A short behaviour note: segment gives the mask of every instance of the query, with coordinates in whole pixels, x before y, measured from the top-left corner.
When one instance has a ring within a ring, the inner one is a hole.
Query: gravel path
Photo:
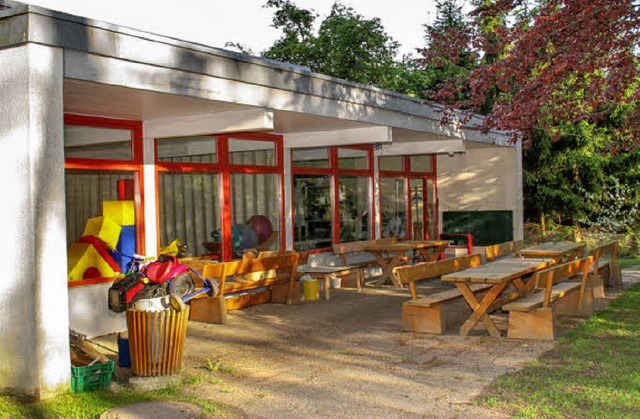
[[[268,304],[230,312],[228,325],[189,324],[185,361],[187,375],[199,374],[204,378],[197,388],[198,394],[230,406],[232,417],[296,418],[301,417],[499,417],[498,413],[488,411],[474,405],[473,400],[497,376],[516,369],[554,347],[551,342],[529,342],[490,338],[484,331],[478,329],[475,336],[434,336],[401,332],[400,316],[402,302],[407,300],[406,292],[366,288],[361,294],[351,290],[335,290],[330,301],[314,301],[295,306]],[[496,318],[500,328],[507,329],[503,318]]]
[[[226,326],[190,322],[183,363],[185,377],[197,377],[194,390],[199,396],[227,405],[227,416],[236,418],[294,418],[323,417],[353,418],[424,417],[442,418],[459,417],[503,417],[502,413],[478,407],[474,401],[497,376],[517,369],[554,347],[554,342],[519,341],[491,337],[478,326],[468,338],[452,335],[439,336],[401,332],[401,304],[409,298],[406,290],[366,288],[361,293],[345,289],[333,290],[330,301],[314,301],[292,306],[265,304],[231,312]],[[623,276],[626,285],[640,281],[640,271],[624,271]],[[622,293],[623,289],[607,289],[607,300],[598,303],[598,310]],[[491,315],[499,329],[506,335],[506,315]],[[561,323],[561,333],[574,326],[581,319],[569,318]],[[426,286],[438,287],[438,281]]]

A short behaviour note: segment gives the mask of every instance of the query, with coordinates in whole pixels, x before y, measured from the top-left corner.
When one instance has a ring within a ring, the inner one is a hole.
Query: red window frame
[[[422,154],[422,156],[432,157],[432,172],[415,172],[411,171],[410,162],[411,158],[420,155],[403,155],[403,169],[397,171],[383,170],[379,170],[379,178],[387,177],[388,178],[406,178],[407,182],[407,191],[408,195],[407,200],[407,217],[405,229],[408,233],[405,238],[412,238],[416,240],[430,239],[427,226],[429,222],[433,221],[435,236],[438,237],[437,184],[437,160],[436,155]],[[410,179],[422,179],[423,192],[422,197],[423,202],[422,219],[424,226],[424,238],[413,238],[413,214],[411,210],[412,202],[412,193],[410,183]],[[434,194],[433,201],[429,204],[427,193],[427,180],[432,178],[434,187]],[[427,209],[431,208],[434,215],[433,220],[429,220]],[[380,196],[379,208],[382,208],[382,196]],[[380,168],[380,158],[385,156],[378,156],[378,162]]]
[[[331,221],[332,227],[332,243],[340,243],[340,211],[338,203],[339,183],[339,177],[369,177],[370,210],[371,214],[369,218],[369,229],[372,238],[375,237],[375,224],[373,214],[375,214],[376,202],[373,198],[374,164],[373,145],[353,145],[349,146],[328,146],[329,168],[295,167],[293,163],[293,149],[290,150],[291,156],[291,162],[292,181],[290,186],[291,190],[291,197],[295,193],[293,178],[296,175],[314,175],[329,176],[331,185],[330,196],[331,211],[332,217]],[[348,149],[363,150],[367,152],[367,157],[368,169],[345,169],[339,167],[338,149]],[[294,209],[292,205],[291,212],[291,219],[294,219]],[[317,249],[312,252],[321,252],[327,249]],[[295,237],[291,231],[292,244]]]
[[[154,156],[155,166],[156,196],[159,196],[159,172],[183,172],[216,173],[220,176],[219,191],[221,210],[222,239],[223,245],[221,258],[225,261],[230,261],[233,256],[232,242],[231,198],[230,184],[231,174],[279,174],[280,191],[279,202],[279,242],[282,249],[286,236],[284,225],[285,221],[284,196],[284,154],[283,137],[279,135],[258,133],[229,133],[227,134],[210,134],[216,139],[217,147],[217,163],[202,163],[166,162],[158,161],[157,144],[157,139],[154,139]],[[275,144],[275,160],[274,165],[246,165],[230,164],[229,159],[229,138],[271,142]],[[160,247],[160,212],[159,199],[156,199],[156,226],[157,242]]]
[[[81,170],[133,172],[137,182],[137,192],[134,197],[136,222],[136,249],[145,249],[144,196],[143,153],[143,133],[142,122],[138,121],[70,114],[64,114],[64,125],[73,125],[130,130],[132,134],[132,160],[116,160],[81,158],[65,158],[65,170]],[[113,281],[115,278],[96,278],[84,280],[68,282],[69,287]]]

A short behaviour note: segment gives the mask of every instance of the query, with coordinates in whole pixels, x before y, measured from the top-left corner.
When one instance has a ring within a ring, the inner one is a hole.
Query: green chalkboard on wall
[[[443,233],[464,233],[473,235],[473,245],[483,246],[512,241],[513,239],[513,211],[447,211],[443,213]]]

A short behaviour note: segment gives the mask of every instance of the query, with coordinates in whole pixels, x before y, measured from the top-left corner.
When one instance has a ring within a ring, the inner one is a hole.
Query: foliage
[[[638,193],[638,188],[623,184],[615,177],[611,176],[606,176],[601,194],[595,193],[584,190],[584,195],[586,202],[592,206],[591,212],[583,222],[590,227],[596,227],[605,231],[614,233],[627,231],[632,232],[640,217],[640,197]]]
[[[634,257],[622,258],[618,258],[616,264],[622,269],[636,269],[634,270],[640,269],[640,257],[636,256]]]
[[[640,413],[640,393],[637,386],[640,373],[637,358],[637,349],[640,344],[640,285],[635,285],[624,296],[610,304],[604,311],[594,315],[559,341],[556,349],[528,365],[521,371],[501,376],[481,399],[481,403],[488,407],[499,408],[514,417],[638,417]]]
[[[282,30],[283,36],[276,41],[274,45],[262,54],[265,58],[272,59],[285,62],[312,67],[313,57],[313,24],[317,16],[313,11],[303,9],[298,7],[288,0],[268,0],[264,7],[275,9],[274,15],[272,23],[272,27]]]
[[[465,79],[477,65],[479,57],[478,53],[471,48],[471,39],[468,29],[470,21],[463,13],[459,0],[436,0],[436,16],[432,25],[424,25],[426,47],[418,50],[422,58],[418,60],[419,64],[433,71],[433,76],[423,86],[429,99],[437,97],[437,92],[447,81],[452,82]],[[462,85],[458,84],[451,99],[460,102],[468,100],[468,90]]]
[[[272,26],[283,31],[283,35],[275,44],[262,54],[264,57],[309,67],[313,71],[356,82],[384,88],[392,88],[396,86],[404,67],[394,61],[399,45],[385,31],[379,18],[366,19],[351,8],[335,2],[329,15],[320,24],[316,34],[312,27],[317,16],[313,11],[299,8],[288,0],[269,0],[265,7],[275,8]]]
[[[536,131],[541,128],[557,138],[557,127],[581,121],[598,121],[607,116],[618,104],[630,104],[640,99],[638,45],[640,41],[640,3],[636,0],[475,0],[475,22],[466,29],[466,35],[455,39],[471,39],[471,47],[484,57],[483,62],[464,79],[454,77],[442,84],[435,98],[452,106],[473,111],[487,110],[488,114],[483,123],[483,129],[495,128],[521,134],[527,142],[532,140]],[[618,128],[621,135],[617,140],[622,148],[639,140],[637,111],[634,117],[626,119],[624,125]],[[451,54],[464,51],[458,42],[452,42],[449,48]],[[468,98],[460,99],[459,91],[468,88]]]
[[[523,154],[524,178],[525,220],[542,222],[551,218],[561,224],[581,224],[587,227],[598,227],[613,233],[622,233],[636,230],[640,219],[637,202],[640,179],[640,149],[618,154],[610,152],[617,140],[615,126],[618,120],[615,113],[596,123],[583,122],[562,125],[562,134],[555,141],[547,131],[540,129],[531,134],[532,142]],[[628,107],[622,107],[621,114]]]

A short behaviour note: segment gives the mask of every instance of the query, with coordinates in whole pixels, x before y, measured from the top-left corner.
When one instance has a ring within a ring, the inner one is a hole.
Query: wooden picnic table
[[[585,246],[585,243],[561,242],[545,242],[537,245],[522,249],[516,252],[516,255],[525,258],[550,258],[554,259],[556,263],[563,261],[571,261],[577,258],[580,254]]]
[[[421,254],[425,261],[433,261],[437,260],[440,254],[452,241],[435,240],[433,241],[406,241],[394,243],[376,243],[363,245],[363,250],[372,253],[383,271],[381,278],[377,281],[377,285],[381,285],[388,279],[394,284],[396,288],[403,289],[402,283],[393,272],[393,268],[399,265],[406,252],[410,251],[412,252],[417,251]]]
[[[507,258],[476,267],[441,276],[442,280],[454,283],[473,312],[460,329],[460,334],[465,337],[480,320],[484,323],[491,336],[499,337],[500,333],[494,323],[487,314],[510,301],[530,294],[533,284],[525,282],[524,276],[547,267],[554,263],[554,259],[533,259]],[[470,290],[470,284],[491,284],[492,286],[480,301],[477,300],[476,295]],[[497,301],[509,284],[514,284],[515,293],[504,295]]]
[[[298,268],[298,275],[307,274],[314,278],[318,278],[323,280],[325,300],[330,300],[330,278],[335,275],[342,276],[352,274],[356,274],[357,291],[361,292],[361,285],[364,281],[364,276],[362,268],[355,266],[308,266],[304,267]]]

